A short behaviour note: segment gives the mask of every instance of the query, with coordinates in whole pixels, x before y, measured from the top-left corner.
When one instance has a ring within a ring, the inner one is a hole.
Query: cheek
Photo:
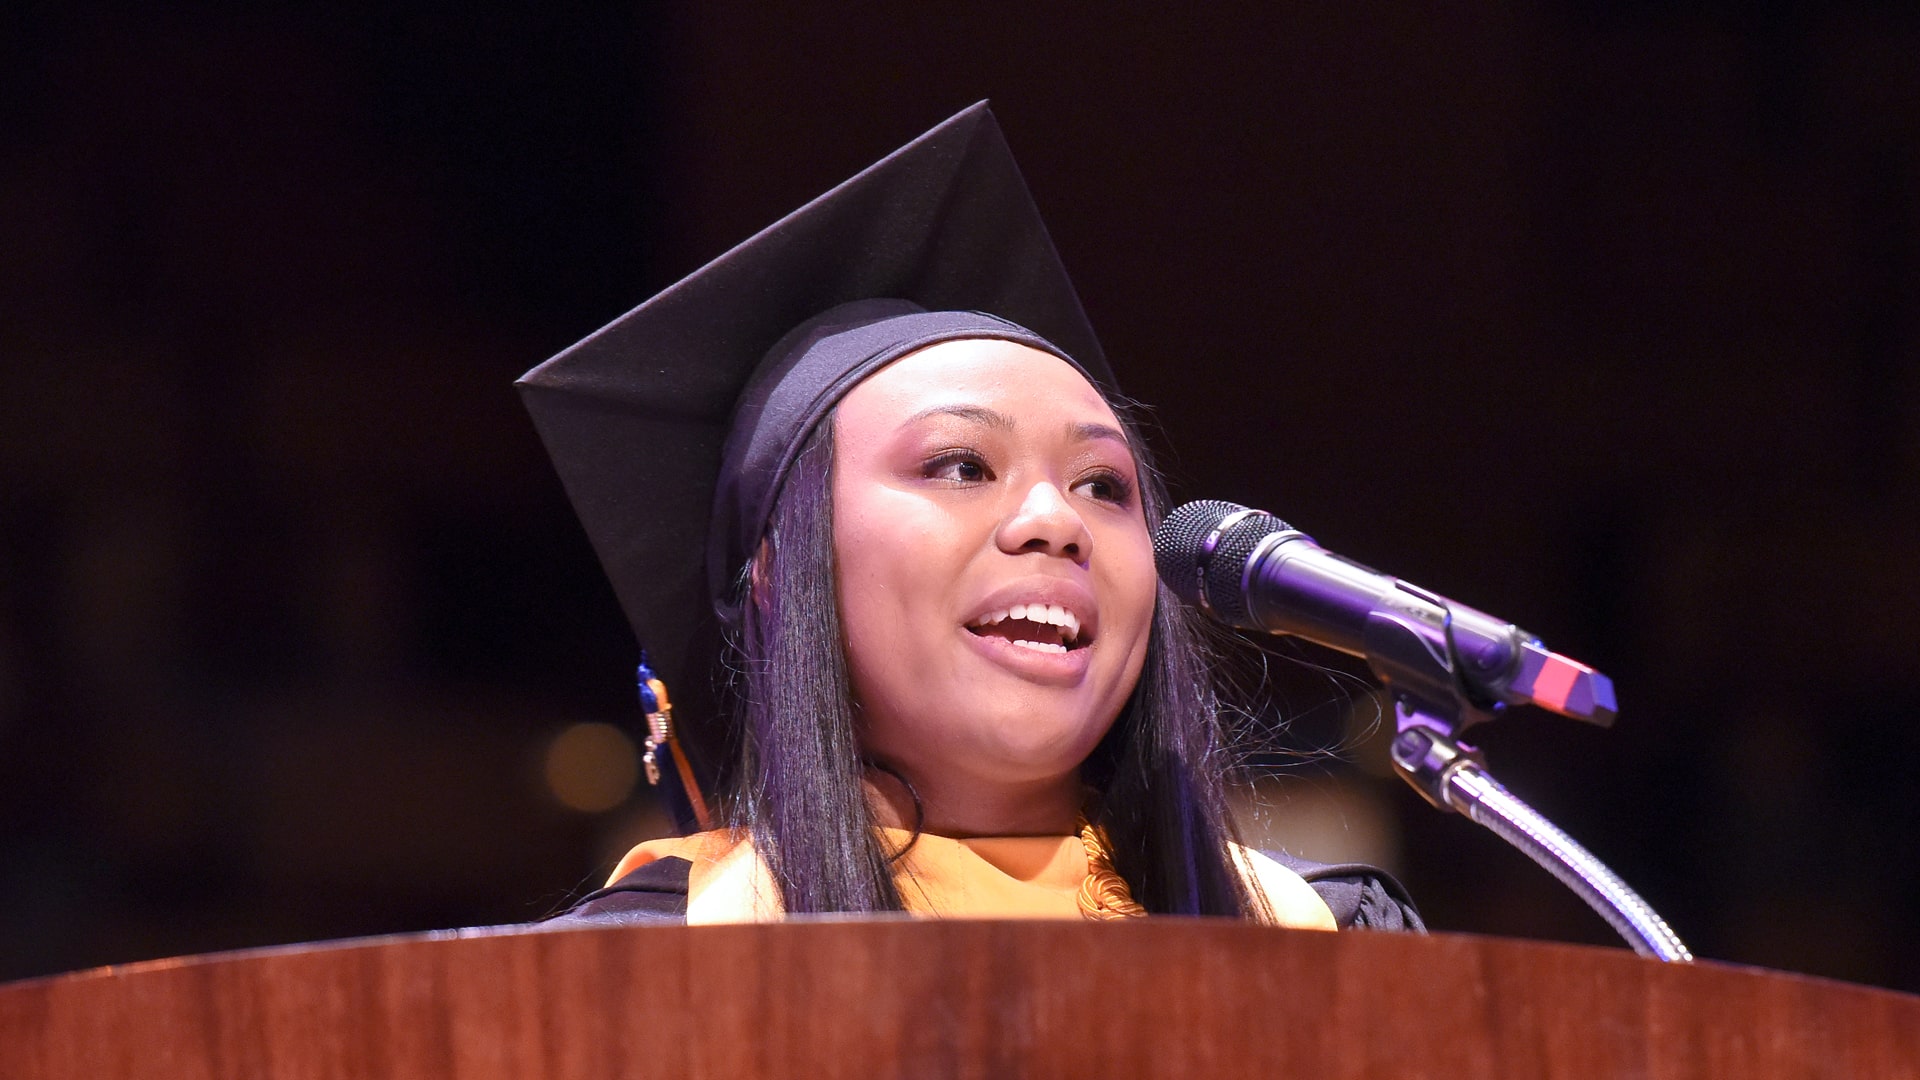
[[[872,554],[887,547],[874,532],[875,518],[858,512],[844,513],[836,501],[834,540],[837,598],[848,659],[858,680],[876,657],[875,641],[884,640],[889,632],[884,622],[898,615],[892,599],[896,591],[890,568]]]
[[[955,560],[957,523],[918,500],[894,492],[869,489],[852,497],[836,491],[834,539],[838,606],[857,694],[869,709],[882,705],[877,696],[896,697],[915,682],[914,666],[927,660],[921,653],[930,637],[940,634],[952,603],[950,586],[961,571]]]
[[[1130,528],[1109,536],[1107,553],[1113,557],[1106,564],[1108,584],[1105,603],[1114,617],[1109,624],[1127,644],[1117,659],[1124,665],[1118,677],[1123,698],[1131,692],[1145,661],[1158,591],[1158,580],[1153,561],[1150,536],[1141,528]]]
[[[940,555],[936,542],[942,531],[942,523],[909,501],[870,494],[860,499],[835,498],[834,547],[840,604],[844,613],[879,614],[922,599],[912,585],[924,582]]]

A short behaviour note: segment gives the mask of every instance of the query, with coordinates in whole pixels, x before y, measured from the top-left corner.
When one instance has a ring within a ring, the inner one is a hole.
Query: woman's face
[[[1026,346],[995,340],[958,340],[930,346],[896,361],[855,387],[837,407],[833,483],[834,544],[840,606],[865,749],[921,786],[1048,784],[1070,778],[1115,720],[1143,669],[1157,582],[1133,456],[1113,413],[1093,386],[1065,361]]]

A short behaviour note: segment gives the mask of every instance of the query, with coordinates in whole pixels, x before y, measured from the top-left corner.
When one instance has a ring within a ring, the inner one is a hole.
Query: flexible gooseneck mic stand
[[[1636,892],[1590,852],[1492,777],[1472,749],[1462,745],[1444,723],[1396,702],[1399,731],[1390,750],[1396,771],[1434,806],[1466,815],[1507,841],[1572,889],[1640,954],[1671,962],[1692,961],[1693,955],[1665,921]]]
[[[1396,771],[1437,809],[1460,812],[1507,841],[1572,889],[1640,954],[1669,962],[1689,962],[1694,956],[1664,920],[1637,893],[1591,853],[1493,778],[1478,752],[1458,739],[1470,724],[1494,718],[1505,706],[1476,704],[1456,674],[1462,669],[1452,633],[1442,634],[1443,647],[1435,652],[1432,635],[1398,621],[1392,613],[1375,611],[1368,637],[1384,645],[1395,638],[1409,647],[1394,649],[1391,664],[1374,663],[1375,669],[1400,675],[1385,680],[1394,696],[1397,732],[1390,751]]]

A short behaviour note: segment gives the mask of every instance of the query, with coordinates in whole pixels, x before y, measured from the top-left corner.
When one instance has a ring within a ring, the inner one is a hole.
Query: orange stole
[[[895,865],[896,886],[909,913],[923,917],[1023,918],[1083,918],[1080,894],[1089,874],[1088,854],[1080,836],[1038,836],[951,838],[922,833]],[[720,830],[648,842],[633,848],[614,870],[610,883],[659,858],[678,857],[690,861],[687,920],[691,924],[773,921],[784,917],[777,885],[747,836]],[[1309,885],[1296,874],[1258,852],[1236,845],[1235,860],[1248,886],[1264,899],[1275,926],[1335,930],[1332,913]],[[879,831],[889,850],[899,851],[909,843],[910,832],[884,827]]]

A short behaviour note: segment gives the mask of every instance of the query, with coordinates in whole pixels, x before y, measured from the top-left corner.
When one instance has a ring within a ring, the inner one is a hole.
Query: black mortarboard
[[[1065,356],[1105,388],[1113,386],[1102,351],[992,115],[983,102],[963,111],[525,375],[518,384],[555,466],[638,637],[663,675],[684,677],[689,641],[710,602],[724,606],[727,585],[756,545],[784,467],[814,424],[860,377],[917,346],[957,337],[1007,337]],[[741,421],[731,443],[727,435],[736,413]]]

